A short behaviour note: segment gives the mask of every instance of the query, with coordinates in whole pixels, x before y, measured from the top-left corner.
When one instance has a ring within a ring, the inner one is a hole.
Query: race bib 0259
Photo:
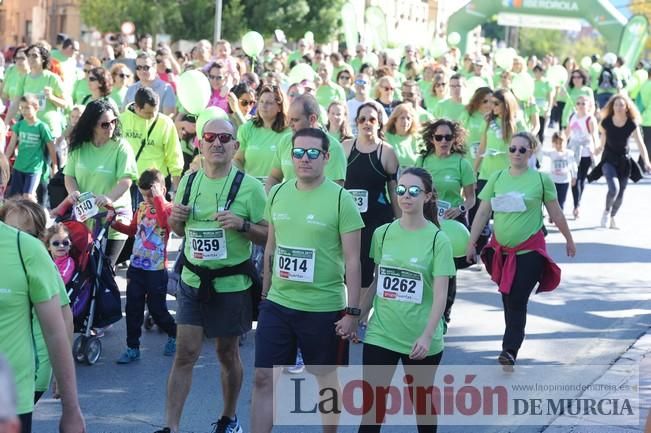
[[[222,260],[227,258],[227,249],[225,231],[221,228],[215,229],[188,229],[188,236],[190,253],[193,259],[202,261],[209,260]]]
[[[380,266],[378,270],[378,280],[376,293],[379,298],[417,304],[422,303],[423,289],[423,281],[422,274],[420,273],[400,268]]]
[[[315,254],[315,250],[307,248],[297,248],[281,246],[277,246],[275,262],[275,272],[278,277],[285,280],[308,283],[314,283]]]

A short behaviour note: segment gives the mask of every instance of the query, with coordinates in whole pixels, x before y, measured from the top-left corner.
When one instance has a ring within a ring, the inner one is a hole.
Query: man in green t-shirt
[[[309,94],[303,94],[295,98],[290,105],[288,113],[290,127],[294,133],[304,128],[318,128],[319,106],[314,96]],[[266,191],[270,190],[273,186],[283,181],[297,177],[291,153],[292,145],[292,135],[285,135],[277,147],[271,170],[265,184]],[[347,169],[347,160],[341,143],[331,135],[326,132],[329,142],[329,149],[330,157],[325,166],[325,176],[341,185],[344,183]]]
[[[179,236],[185,236],[184,263],[177,299],[177,348],[175,360],[169,377],[166,410],[166,428],[159,432],[178,433],[183,406],[190,389],[193,368],[201,352],[203,337],[215,338],[224,389],[224,403],[222,416],[217,422],[216,431],[243,433],[236,415],[236,406],[242,383],[243,369],[239,352],[239,337],[252,328],[252,312],[250,288],[254,283],[255,271],[250,261],[252,241],[261,245],[266,240],[267,228],[263,219],[265,196],[262,185],[254,178],[238,171],[232,164],[232,159],[240,144],[235,140],[233,124],[226,120],[215,119],[205,124],[200,142],[200,150],[204,159],[203,167],[194,174],[185,176],[181,181],[169,221],[170,228]],[[240,181],[239,189],[233,185]]]
[[[465,79],[459,74],[454,74],[449,78],[450,97],[438,102],[434,108],[433,114],[436,119],[446,118],[447,119],[458,121],[462,113],[465,109],[465,106],[462,101],[462,92]]]
[[[256,335],[255,376],[252,405],[252,432],[271,431],[273,422],[273,367],[294,364],[299,342],[305,363],[312,372],[316,374],[321,386],[336,385],[336,365],[347,365],[348,345],[343,339],[352,335],[358,325],[361,277],[361,267],[359,258],[361,229],[364,224],[351,195],[340,186],[325,177],[324,169],[330,157],[328,136],[321,129],[305,128],[296,132],[292,140],[292,156],[297,179],[277,185],[270,191],[265,213],[269,226],[265,255],[265,264],[261,307]],[[336,431],[336,421],[325,419],[323,431]],[[321,366],[318,370],[309,366]]]
[[[15,376],[18,394],[17,413],[23,425],[23,432],[31,433],[31,423],[34,404],[35,374],[35,359],[30,311],[30,307],[34,308],[42,329],[49,355],[62,399],[61,433],[85,433],[85,424],[78,402],[76,380],[71,348],[60,305],[59,292],[63,283],[57,269],[41,241],[0,222],[0,253],[4,259],[0,263],[0,272],[4,277],[0,287],[0,353],[7,358]],[[4,155],[0,155],[0,194],[4,193],[9,175],[9,165]]]

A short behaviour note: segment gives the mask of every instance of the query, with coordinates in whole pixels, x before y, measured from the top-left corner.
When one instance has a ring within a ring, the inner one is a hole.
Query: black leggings
[[[541,144],[541,146],[544,141],[544,135],[545,129],[546,117],[542,116],[539,116],[539,130],[537,134],[537,136]]]
[[[647,151],[647,155],[651,158],[651,126],[642,126],[643,140]],[[638,163],[643,170],[644,168],[644,162],[642,158],[642,157],[641,153],[638,159]]]
[[[582,195],[584,191],[586,181],[588,172],[592,164],[592,157],[581,157],[578,167],[576,184],[572,188],[573,201],[575,209],[580,207],[580,203]]]
[[[21,433],[31,433],[32,427],[32,412],[28,413],[19,415],[19,417],[21,424]]]
[[[391,366],[395,367],[401,360],[406,374],[411,374],[417,379],[413,386],[432,386],[437,368],[440,363],[443,351],[420,360],[411,360],[408,355],[400,353],[378,346],[370,344],[364,344],[363,351],[363,366]],[[386,410],[386,400],[377,404],[375,411],[371,410],[365,415],[357,433],[380,433]],[[374,387],[381,386],[387,386],[393,374],[383,369],[379,372],[377,367],[373,367],[368,369],[364,368],[364,380]],[[436,420],[436,415],[417,417],[417,427],[418,433],[436,433],[437,429]],[[430,366],[430,369],[413,369],[412,366]],[[368,396],[364,396],[365,402]]]
[[[107,240],[106,248],[105,250],[105,254],[109,259],[112,267],[114,268],[117,262],[121,252],[127,240]]]

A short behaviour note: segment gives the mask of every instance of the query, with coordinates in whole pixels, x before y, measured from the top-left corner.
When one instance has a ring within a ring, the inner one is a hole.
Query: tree
[[[520,28],[519,41],[519,53],[524,56],[536,55],[539,56],[549,53],[553,53],[560,58],[573,57],[578,61],[585,56],[590,56],[596,53],[603,53],[606,48],[605,43],[602,37],[595,33],[588,35],[583,34],[577,38],[571,38],[567,32],[557,30],[553,30],[526,28]]]
[[[232,41],[239,41],[248,26],[245,10],[245,6],[241,0],[227,0],[224,4],[222,15],[222,37],[227,40]]]

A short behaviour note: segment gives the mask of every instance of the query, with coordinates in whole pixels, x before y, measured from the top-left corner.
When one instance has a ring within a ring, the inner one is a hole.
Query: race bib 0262
[[[193,259],[202,261],[211,260],[222,260],[227,258],[227,249],[225,231],[221,228],[215,229],[188,229],[188,236],[190,253]]]
[[[378,280],[376,293],[378,297],[384,299],[417,304],[422,303],[423,289],[423,281],[422,274],[420,273],[400,268],[380,266],[378,270]]]
[[[298,282],[310,283],[314,283],[315,254],[315,250],[307,248],[297,248],[281,246],[277,246],[275,262],[275,274],[281,279]]]

